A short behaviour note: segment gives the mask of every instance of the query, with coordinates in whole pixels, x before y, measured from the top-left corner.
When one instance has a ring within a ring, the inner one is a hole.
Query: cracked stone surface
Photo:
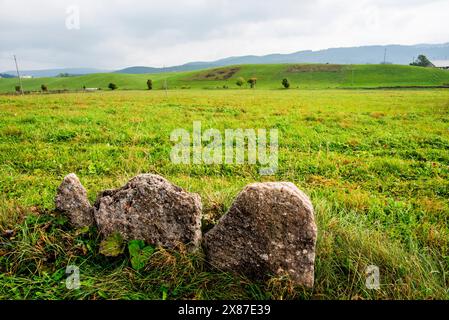
[[[57,190],[55,201],[55,205],[57,210],[65,214],[69,219],[72,226],[80,228],[93,225],[94,223],[93,207],[89,203],[86,190],[82,185],[78,177],[73,172],[65,177],[63,181]]]
[[[293,184],[288,182],[271,182],[269,183],[257,183],[249,185],[238,195],[228,212],[221,218],[215,227],[204,236],[204,246],[207,259],[211,265],[222,270],[237,272],[253,278],[265,278],[270,275],[289,275],[295,284],[310,288],[314,286],[314,269],[317,232],[314,216],[314,210],[309,198]]]
[[[150,244],[170,248],[174,248],[181,244],[186,244],[190,248],[198,247],[201,240],[201,219],[202,205],[200,195],[186,192],[181,188],[174,185],[161,176],[150,174],[143,174],[133,178],[124,187],[114,190],[106,190],[99,194],[95,204],[95,218],[98,228],[104,238],[117,232],[126,240],[144,240]]]

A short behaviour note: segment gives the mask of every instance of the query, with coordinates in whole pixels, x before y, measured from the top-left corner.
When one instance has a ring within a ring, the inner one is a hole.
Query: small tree
[[[112,83],[109,83],[108,88],[112,90],[116,90],[118,88],[116,84]]]
[[[149,79],[148,81],[147,79],[147,84],[148,90],[152,90],[153,88],[153,83],[151,79]]]
[[[247,81],[251,88],[255,88],[257,82],[257,78],[251,78]]]
[[[48,91],[48,87],[46,85],[42,84],[41,87],[41,91],[43,92],[47,92]]]
[[[18,84],[16,87],[15,85],[15,91],[20,93],[21,92],[21,88]]]
[[[412,63],[410,64],[411,66],[428,67],[432,67],[433,65],[428,58],[424,55],[419,55],[417,59]]]
[[[282,81],[282,84],[285,89],[289,89],[290,85],[289,80],[286,78],[285,77]]]
[[[241,77],[239,77],[236,82],[236,85],[240,87],[242,87],[244,85],[245,81],[245,79]]]

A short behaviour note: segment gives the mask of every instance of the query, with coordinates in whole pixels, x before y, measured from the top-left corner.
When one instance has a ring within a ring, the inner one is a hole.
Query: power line
[[[24,95],[23,86],[22,87],[22,82],[19,70],[17,61],[16,56],[17,55],[14,55],[14,59],[17,73],[19,81],[20,86],[21,94]]]

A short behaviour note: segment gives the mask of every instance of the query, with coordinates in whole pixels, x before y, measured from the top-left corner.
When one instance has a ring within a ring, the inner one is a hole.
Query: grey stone
[[[57,190],[55,201],[55,205],[57,210],[65,214],[69,219],[72,226],[79,228],[94,225],[93,207],[90,204],[87,197],[87,193],[77,177],[73,172],[65,177],[63,181]]]
[[[249,185],[238,195],[228,212],[221,218],[215,227],[204,236],[204,247],[207,259],[211,265],[222,270],[236,272],[246,275],[251,278],[265,278],[269,275],[289,275],[295,284],[311,288],[314,283],[314,269],[317,228],[315,223],[313,207],[309,198],[292,183],[284,182],[277,182],[273,183],[257,183]]]
[[[174,185],[162,177],[150,174],[145,174],[132,178],[124,187],[114,190],[106,190],[99,195],[95,204],[95,218],[98,228],[104,238],[116,233],[120,233],[125,240],[144,240],[150,244],[170,248],[175,248],[181,243],[186,244],[190,248],[195,248],[201,243],[201,214],[202,208],[201,199],[199,195],[186,192],[179,187]]]

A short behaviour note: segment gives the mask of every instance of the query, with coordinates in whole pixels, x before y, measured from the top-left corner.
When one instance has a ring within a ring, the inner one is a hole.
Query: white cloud
[[[222,0],[159,1],[115,0],[57,0],[0,0],[0,70],[13,69],[11,55],[15,52],[19,57],[23,68],[77,67],[118,68],[134,65],[163,66],[199,60],[212,60],[229,56],[252,54],[287,53],[302,50],[355,45],[436,43],[449,41],[449,24],[447,20],[449,0],[398,0],[394,1],[380,0],[336,0],[264,2],[253,0],[240,1]],[[80,9],[80,30],[66,30],[66,7],[77,4]]]

